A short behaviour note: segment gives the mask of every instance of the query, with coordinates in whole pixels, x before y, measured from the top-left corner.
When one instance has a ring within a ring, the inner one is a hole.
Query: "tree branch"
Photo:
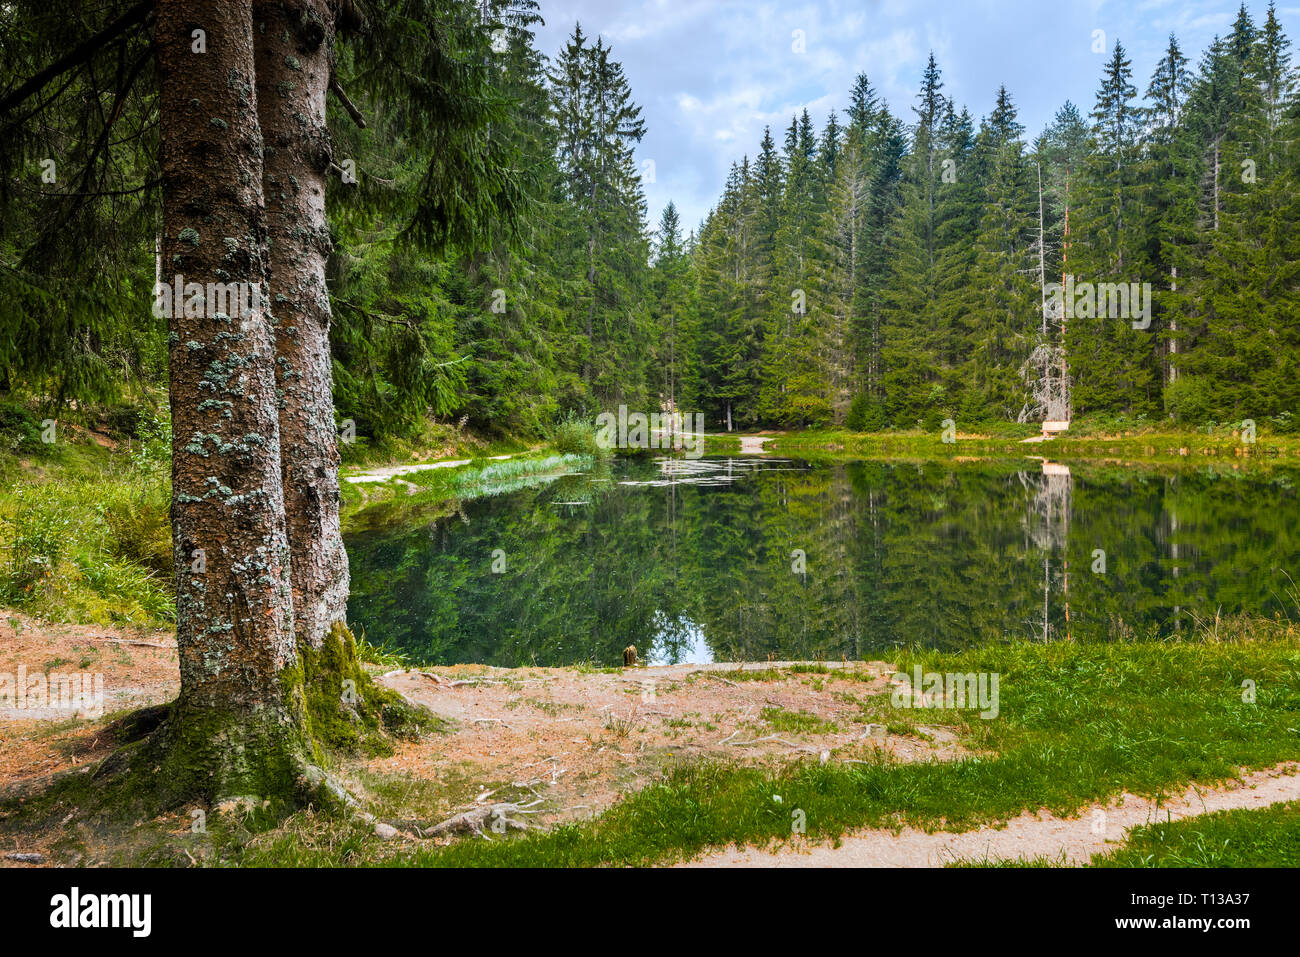
[[[42,197],[51,198],[92,198],[133,195],[160,185],[162,178],[154,178],[136,187],[112,190],[73,192],[47,191],[34,188],[20,183],[19,187]]]
[[[142,0],[98,33],[79,44],[61,58],[34,75],[12,92],[0,99],[0,114],[7,114],[17,105],[41,89],[51,80],[72,68],[86,62],[104,46],[138,23],[144,21],[154,7],[153,0]]]
[[[416,328],[415,322],[409,318],[390,315],[374,312],[348,300],[333,296],[331,296],[333,302],[371,319],[405,327],[412,329]]]
[[[331,76],[329,83],[329,89],[338,99],[345,110],[357,126],[362,129],[368,127],[365,119],[359,109],[351,100],[338,82],[336,77]]]

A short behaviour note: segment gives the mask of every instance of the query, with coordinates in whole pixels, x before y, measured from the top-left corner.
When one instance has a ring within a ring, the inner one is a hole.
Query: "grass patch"
[[[403,652],[394,649],[386,638],[377,645],[369,641],[362,626],[360,635],[355,638],[357,649],[357,657],[360,662],[379,666],[388,669],[409,668],[412,664],[408,656]]]
[[[340,443],[339,449],[342,462],[345,466],[364,466],[371,467],[448,459],[511,454],[525,451],[530,447],[526,441],[508,436],[480,437],[457,424],[425,420],[417,423],[406,436],[375,436],[357,435],[355,441]]]
[[[732,455],[740,453],[742,444],[739,434],[706,434],[703,446],[706,455]]]
[[[315,866],[373,863],[416,866],[561,866],[640,865],[669,861],[728,843],[760,845],[790,837],[793,811],[803,811],[811,840],[832,840],[855,828],[912,826],[962,830],[1042,807],[1063,815],[1121,792],[1152,795],[1196,781],[1208,785],[1235,777],[1238,767],[1267,767],[1300,754],[1300,634],[1280,625],[1271,637],[1246,642],[1023,645],[998,646],[951,654],[925,653],[899,661],[904,670],[917,662],[930,671],[996,671],[1002,676],[1000,717],[985,721],[969,711],[911,711],[957,729],[979,757],[949,763],[851,765],[805,761],[763,766],[681,762],[659,782],[632,794],[597,819],[493,843],[475,840],[411,851],[375,847],[358,856],[324,845],[304,857],[287,835],[248,849],[238,860],[242,865],[281,864],[290,860]],[[1242,681],[1256,681],[1256,703],[1242,702]]]
[[[1128,832],[1125,846],[1117,850],[1093,856],[1088,866],[1111,868],[1187,868],[1200,867],[1227,868],[1300,867],[1300,802],[1290,802],[1260,809],[1237,809],[1134,828]],[[958,868],[1034,868],[1072,866],[1063,853],[1058,857],[1038,856],[1031,858],[987,858],[952,861],[944,866]]]
[[[826,734],[835,733],[838,729],[836,725],[806,711],[792,711],[778,707],[766,707],[761,710],[759,718],[775,731],[782,732],[813,734]]]
[[[165,468],[138,453],[114,452],[93,445],[64,444],[39,457],[3,463],[5,481],[0,487],[0,602],[46,620],[109,625],[136,624],[147,627],[164,627],[175,620],[170,567],[172,562],[169,517],[170,484]]]
[[[726,682],[750,681],[771,682],[784,680],[787,676],[783,671],[773,668],[765,669],[728,669],[724,670],[712,669],[698,673],[704,678]]]
[[[944,864],[944,868],[1055,868],[1072,866],[1063,853],[1058,857],[1052,857],[1041,855],[1030,858],[996,858],[962,859],[950,861]]]
[[[1300,867],[1300,801],[1265,808],[1222,811],[1203,816],[1139,827],[1130,831],[1125,847],[1109,854],[1094,856],[1092,867]]]
[[[499,461],[477,458],[463,464],[406,473],[386,482],[357,484],[345,480],[341,482],[344,516],[349,519],[366,507],[389,502],[417,506],[460,501],[503,494],[538,485],[568,473],[590,471],[600,459],[587,455],[534,452]]]
[[[1300,436],[1260,433],[1255,442],[1244,442],[1240,433],[1228,428],[1176,431],[1148,426],[1110,429],[1103,423],[1072,423],[1072,429],[1047,442],[1025,444],[1022,439],[1039,434],[1037,427],[1006,424],[965,426],[959,423],[955,442],[943,442],[941,433],[915,430],[868,433],[829,431],[776,434],[766,447],[769,452],[813,459],[869,459],[948,460],[958,458],[1022,458],[1033,454],[1057,461],[1116,459],[1183,464],[1218,460],[1251,465],[1278,463],[1300,457]]]
[[[456,497],[462,499],[503,494],[534,485],[543,480],[570,472],[589,471],[595,463],[595,456],[565,453],[534,458],[516,458],[484,464],[473,463],[465,468],[455,470],[449,482]]]

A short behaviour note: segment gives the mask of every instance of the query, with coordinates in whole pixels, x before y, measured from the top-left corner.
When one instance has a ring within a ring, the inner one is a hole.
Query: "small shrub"
[[[920,422],[922,431],[927,432],[939,432],[942,428],[942,424],[944,420],[951,417],[946,411],[936,408],[931,408]]]
[[[170,497],[167,484],[154,479],[105,491],[105,499],[100,509],[102,518],[109,535],[108,549],[114,556],[137,564],[166,578],[171,574],[173,561],[170,519]]]
[[[174,604],[170,594],[170,582],[149,569],[129,561],[98,560],[82,563],[81,576],[97,598],[88,604],[87,611],[96,617],[102,617],[119,624],[141,623],[146,624],[175,620]]]
[[[885,416],[883,407],[866,393],[861,393],[852,401],[846,420],[846,425],[849,430],[856,432],[878,432],[883,430],[885,426]]]
[[[33,415],[21,404],[11,399],[0,401],[0,450],[16,453],[28,452],[38,450],[42,444],[39,424]]]
[[[1293,434],[1300,430],[1300,421],[1288,411],[1284,411],[1275,416],[1271,417],[1274,431],[1280,434]]]
[[[160,475],[169,473],[171,462],[172,428],[169,409],[165,406],[151,412],[141,413],[137,426],[139,444],[132,455],[131,459],[133,467],[148,475]]]
[[[605,452],[596,440],[596,429],[593,423],[586,420],[578,414],[571,411],[552,428],[551,443],[557,451],[563,454],[574,454],[598,456]]]

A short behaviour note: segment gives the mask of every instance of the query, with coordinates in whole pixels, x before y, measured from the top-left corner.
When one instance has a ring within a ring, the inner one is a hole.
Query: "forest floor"
[[[44,624],[13,612],[0,617],[0,674],[92,672],[104,675],[104,711],[80,715],[48,709],[0,711],[0,866],[225,863],[244,865],[696,863],[709,866],[927,866],[1033,861],[1070,865],[1121,846],[1131,827],[1300,800],[1293,713],[1300,696],[1292,685],[1300,644],[1294,631],[1244,634],[1240,643],[1009,647],[927,659],[932,665],[1003,673],[1002,721],[983,721],[970,711],[901,709],[891,700],[894,674],[914,662],[771,662],[631,668],[369,667],[379,681],[442,717],[445,731],[395,745],[390,755],[339,758],[335,774],[390,831],[303,811],[268,831],[214,813],[211,836],[191,834],[189,813],[112,829],[80,819],[74,804],[34,822],[24,821],[22,804],[49,776],[92,766],[116,746],[106,726],[126,710],[172,699],[178,690],[176,643],[168,631]],[[531,826],[524,839],[428,836],[429,824],[512,804]],[[1231,703],[1242,673],[1259,678],[1262,708]],[[807,815],[808,830],[791,830],[791,815]],[[1278,826],[1292,827],[1296,816],[1287,811]]]
[[[937,725],[888,726],[870,721],[860,705],[863,698],[887,692],[893,667],[883,662],[821,664],[778,662],[770,663],[691,665],[602,670],[575,668],[488,669],[473,665],[384,674],[380,681],[449,721],[456,730],[431,749],[425,741],[401,746],[393,757],[372,762],[371,770],[417,775],[432,780],[470,774],[499,800],[503,791],[513,799],[546,796],[535,821],[552,824],[590,816],[611,806],[624,793],[660,778],[666,766],[683,761],[721,761],[757,764],[776,758],[806,755],[820,761],[946,761],[971,755],[954,730]],[[827,690],[824,674],[833,669],[853,684],[852,692]]]
[[[894,669],[884,662],[809,664],[779,662],[621,669],[445,667],[390,671],[368,665],[378,680],[445,719],[448,733],[397,744],[392,755],[348,762],[342,774],[361,790],[381,778],[437,782],[445,787],[430,811],[449,814],[481,802],[546,798],[532,822],[545,827],[594,815],[610,807],[625,793],[659,778],[667,765],[687,759],[753,763],[799,754],[840,761],[946,761],[972,754],[951,730],[938,725],[875,725],[865,718],[857,693],[826,691],[825,674],[840,669],[862,696],[885,692]],[[55,677],[76,671],[103,675],[103,709],[0,708],[0,791],[84,766],[107,756],[116,746],[106,726],[129,710],[174,699],[180,687],[175,636],[167,631],[42,623],[12,611],[0,619],[0,674]],[[48,853],[38,835],[32,843],[10,834],[0,854]]]

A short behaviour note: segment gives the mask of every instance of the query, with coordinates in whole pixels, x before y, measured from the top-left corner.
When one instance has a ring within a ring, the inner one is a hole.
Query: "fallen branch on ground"
[[[412,821],[408,824],[420,837],[431,837],[457,833],[472,833],[485,838],[484,827],[502,835],[509,829],[528,830],[532,825],[511,815],[524,815],[538,813],[530,809],[541,803],[540,798],[536,801],[521,805],[511,802],[503,802],[471,808],[430,827]]]
[[[500,723],[505,727],[511,730],[516,730],[509,724],[502,719],[482,717],[484,718],[476,718],[472,719],[472,723]]]
[[[130,639],[120,639],[108,637],[92,637],[86,640],[106,642],[125,645],[142,646],[172,650],[176,648],[175,643],[170,644]]]
[[[770,742],[781,744],[792,749],[817,754],[821,754],[817,749],[789,741],[776,735],[770,735],[745,742],[736,742],[731,746],[736,747],[748,747]]]

